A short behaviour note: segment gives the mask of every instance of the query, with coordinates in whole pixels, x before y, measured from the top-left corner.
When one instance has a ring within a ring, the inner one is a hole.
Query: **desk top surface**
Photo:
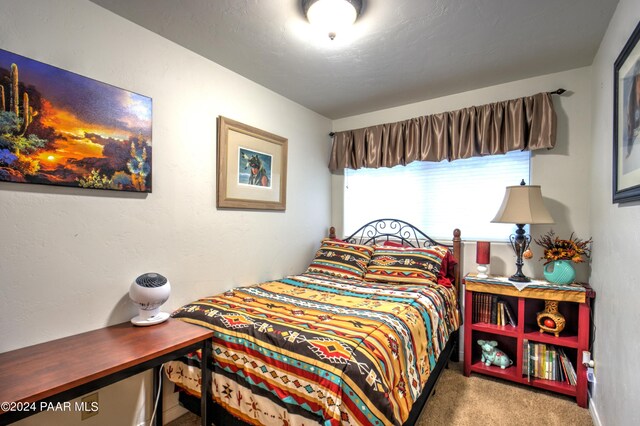
[[[211,330],[170,318],[164,323],[146,327],[137,327],[128,322],[59,339],[7,352],[0,354],[0,402],[37,401],[107,376],[205,340],[214,336]]]

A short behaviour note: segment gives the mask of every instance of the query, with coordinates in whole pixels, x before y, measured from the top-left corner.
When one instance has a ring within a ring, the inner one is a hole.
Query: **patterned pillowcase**
[[[374,281],[389,282],[423,284],[430,283],[437,283],[439,274],[443,259],[446,255],[447,249],[441,246],[435,246],[428,248],[400,247],[381,246],[375,246],[373,254],[370,261],[365,275],[365,279]]]
[[[365,272],[369,261],[373,252],[373,248],[369,246],[353,244],[335,240],[325,239],[322,243],[306,273],[319,273],[344,278],[363,278]]]

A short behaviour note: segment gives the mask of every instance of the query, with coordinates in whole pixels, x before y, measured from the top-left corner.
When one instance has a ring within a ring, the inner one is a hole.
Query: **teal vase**
[[[548,263],[545,267],[544,270],[544,275],[547,281],[554,283],[561,284],[568,284],[573,283],[575,276],[575,270],[570,260],[559,260]]]

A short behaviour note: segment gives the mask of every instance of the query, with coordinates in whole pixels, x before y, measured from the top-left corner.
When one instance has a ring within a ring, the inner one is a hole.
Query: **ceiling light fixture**
[[[336,36],[337,32],[353,24],[360,13],[362,6],[362,0],[302,0],[302,4],[304,12],[309,22],[327,33],[329,37],[332,41]]]

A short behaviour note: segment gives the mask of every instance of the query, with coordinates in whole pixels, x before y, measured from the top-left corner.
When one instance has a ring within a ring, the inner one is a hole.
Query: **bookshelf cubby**
[[[465,376],[475,373],[487,375],[571,396],[575,398],[578,405],[587,408],[587,387],[586,368],[582,363],[582,351],[589,351],[590,316],[591,302],[595,294],[588,284],[558,285],[535,279],[520,291],[506,277],[492,276],[485,278],[479,278],[472,274],[465,276],[464,339],[464,372]],[[562,348],[576,373],[576,382],[573,386],[567,381],[543,379],[524,374],[523,366],[525,358],[524,345],[525,341],[535,344],[543,344],[547,347]],[[537,313],[544,310],[544,300],[559,300],[559,312],[566,318],[566,326],[557,337],[549,333],[540,333],[536,317]],[[481,362],[482,351],[477,343],[479,339],[497,341],[499,349],[506,353],[513,361],[513,365],[505,369],[493,365],[487,366]],[[487,310],[495,310],[498,300],[506,305],[514,317],[515,327],[506,321],[499,325]]]

